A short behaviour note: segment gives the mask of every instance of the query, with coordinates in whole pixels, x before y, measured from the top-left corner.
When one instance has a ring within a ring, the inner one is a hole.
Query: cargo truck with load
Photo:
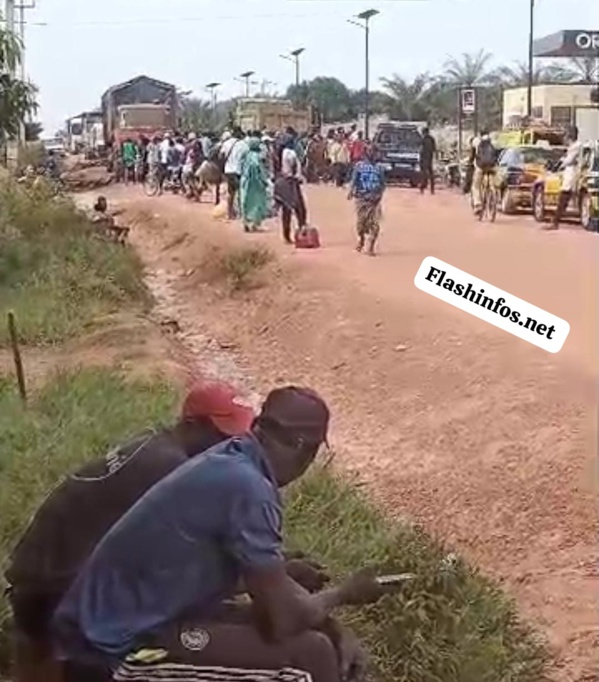
[[[315,125],[313,109],[309,107],[304,109],[295,108],[290,100],[273,98],[259,98],[242,98],[238,100],[235,112],[235,123],[245,131],[252,130],[260,130],[279,131],[291,126],[299,133],[307,132]]]
[[[144,76],[140,76],[126,82],[112,87],[102,96],[102,115],[105,141],[109,147],[118,146],[127,138],[137,140],[143,136],[149,138],[176,128],[178,113],[176,86]]]

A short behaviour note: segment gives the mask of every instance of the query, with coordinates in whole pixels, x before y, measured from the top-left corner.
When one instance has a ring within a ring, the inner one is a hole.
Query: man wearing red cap
[[[147,682],[169,679],[212,681],[236,679],[329,682],[360,679],[364,658],[354,636],[338,627],[330,614],[338,606],[376,602],[387,591],[371,575],[357,574],[335,587],[311,594],[290,577],[282,549],[282,503],[278,489],[300,477],[312,463],[322,443],[326,441],[329,422],[329,407],[313,390],[290,386],[270,392],[248,435],[229,440],[192,459],[157,484],[111,528],[96,549],[55,611],[53,632],[62,659],[85,680],[90,668],[115,674],[115,680],[142,679]],[[252,600],[251,613],[227,609],[227,602],[235,595],[241,580]]]
[[[50,680],[48,636],[49,623],[56,606],[102,537],[151,487],[194,456],[233,436],[241,436],[249,430],[255,418],[254,411],[241,400],[236,390],[224,382],[200,382],[194,384],[184,400],[181,418],[175,426],[158,430],[150,430],[111,450],[105,457],[92,461],[64,480],[43,503],[14,552],[6,574],[17,631],[17,682],[35,679],[35,672],[42,665],[41,678],[46,682]]]

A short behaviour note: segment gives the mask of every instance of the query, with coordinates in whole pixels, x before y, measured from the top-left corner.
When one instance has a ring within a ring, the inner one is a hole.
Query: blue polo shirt
[[[68,660],[117,662],[161,627],[193,611],[196,617],[206,617],[224,599],[232,595],[241,575],[251,569],[264,568],[282,561],[282,507],[276,483],[261,446],[253,436],[249,435],[222,443],[184,464],[153,487],[116,523],[100,543],[59,605],[54,618],[54,628],[62,657]]]

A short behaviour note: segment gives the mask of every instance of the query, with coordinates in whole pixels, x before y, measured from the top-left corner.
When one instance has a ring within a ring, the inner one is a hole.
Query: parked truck
[[[283,130],[288,127],[292,127],[298,132],[306,132],[312,128],[315,123],[312,108],[295,108],[290,100],[271,98],[242,98],[238,100],[235,115],[236,123],[244,130]]]
[[[127,138],[138,139],[142,136],[150,138],[156,134],[175,129],[178,113],[176,86],[144,76],[139,76],[129,81],[112,87],[102,96],[103,137],[108,147],[119,145]]]

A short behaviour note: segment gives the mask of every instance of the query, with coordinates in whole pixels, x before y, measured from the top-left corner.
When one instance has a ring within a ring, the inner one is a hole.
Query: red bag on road
[[[318,230],[314,227],[305,227],[297,232],[295,238],[295,248],[310,249],[320,248],[321,244]]]

